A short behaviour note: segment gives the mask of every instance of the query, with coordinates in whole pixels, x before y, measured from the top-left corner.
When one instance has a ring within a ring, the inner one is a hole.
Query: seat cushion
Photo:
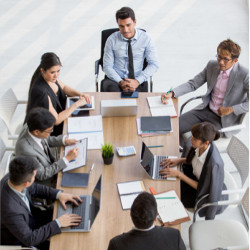
[[[245,228],[242,224],[237,221],[229,220],[208,220],[206,221],[199,221],[191,225],[189,229],[189,236],[190,246],[191,250],[209,250],[220,247],[225,248],[232,246],[243,246],[239,249],[248,249],[248,234]]]

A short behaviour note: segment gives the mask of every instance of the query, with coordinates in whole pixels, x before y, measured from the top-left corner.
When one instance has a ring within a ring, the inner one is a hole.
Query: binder
[[[141,117],[141,130],[144,131],[172,131],[171,120],[170,116],[157,116],[151,117],[146,116],[148,117]]]

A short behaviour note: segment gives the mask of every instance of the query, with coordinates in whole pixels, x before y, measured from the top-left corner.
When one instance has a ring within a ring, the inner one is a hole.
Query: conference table
[[[107,249],[110,239],[115,236],[124,232],[131,230],[133,226],[130,216],[130,210],[122,210],[121,202],[119,196],[116,183],[137,180],[143,180],[147,192],[150,192],[148,187],[153,187],[157,193],[174,189],[180,197],[180,182],[178,177],[176,181],[156,180],[151,179],[140,165],[140,156],[142,141],[147,145],[163,145],[163,147],[151,148],[153,155],[164,155],[179,156],[179,129],[178,117],[171,118],[173,132],[169,134],[147,137],[142,137],[137,134],[136,116],[130,116],[128,117],[102,117],[103,125],[104,142],[108,142],[112,144],[114,148],[114,157],[112,165],[104,165],[102,157],[101,150],[88,150],[87,155],[87,162],[86,166],[74,170],[71,172],[87,173],[95,162],[95,166],[89,177],[89,184],[87,188],[66,188],[61,186],[62,173],[58,173],[57,188],[62,190],[80,195],[87,195],[91,194],[101,174],[102,174],[102,197],[100,210],[91,228],[91,232],[79,233],[64,232],[51,238],[50,249],[53,250],[57,249],[64,250],[96,250]],[[95,100],[95,109],[90,111],[90,115],[100,115],[101,112],[100,105],[101,100],[111,100],[120,99],[120,93],[114,93],[92,92],[88,95],[94,96]],[[137,99],[138,110],[137,117],[146,116],[151,116],[149,107],[147,100],[147,96],[158,96],[162,93],[140,93]],[[121,146],[135,146],[136,155],[125,157],[119,157],[115,149]],[[54,212],[54,218],[57,218],[57,203],[56,201]],[[173,99],[176,110],[178,110],[178,103],[177,99]],[[64,133],[67,134],[67,120],[64,125]],[[175,228],[180,229],[180,225],[176,225]],[[157,221],[156,224],[161,225]]]

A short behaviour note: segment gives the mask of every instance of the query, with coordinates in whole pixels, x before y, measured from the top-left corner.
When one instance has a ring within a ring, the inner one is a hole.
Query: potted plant
[[[108,165],[112,164],[114,154],[113,150],[113,146],[111,144],[107,143],[106,142],[103,146],[102,144],[101,152],[102,150],[102,155],[104,162],[104,164]]]

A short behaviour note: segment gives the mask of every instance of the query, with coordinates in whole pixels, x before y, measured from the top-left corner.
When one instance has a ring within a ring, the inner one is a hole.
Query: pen
[[[158,197],[155,199],[176,199],[176,197]]]
[[[170,89],[166,94],[166,95],[170,93],[172,89],[172,86]],[[164,102],[165,98],[165,96],[163,99]]]
[[[165,147],[162,145],[154,145],[152,146],[148,146],[148,148],[152,148],[161,147]]]
[[[91,173],[91,172],[94,168],[95,164],[93,163],[92,165],[89,173]]]

